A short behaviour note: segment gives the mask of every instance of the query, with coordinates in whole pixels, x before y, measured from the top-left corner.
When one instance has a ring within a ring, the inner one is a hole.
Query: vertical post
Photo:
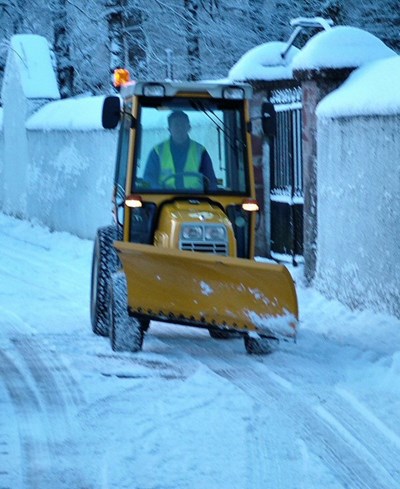
[[[173,53],[172,49],[168,48],[165,49],[166,55],[166,80],[168,81],[172,81],[173,79]]]
[[[318,208],[318,192],[317,177],[318,173],[317,162],[317,126],[316,107],[323,98],[338,87],[345,80],[353,69],[326,69],[317,71],[311,70],[296,70],[294,74],[296,79],[301,81],[303,98],[302,121],[303,172],[304,178],[304,256],[304,273],[307,285],[311,285],[316,273],[317,260]]]

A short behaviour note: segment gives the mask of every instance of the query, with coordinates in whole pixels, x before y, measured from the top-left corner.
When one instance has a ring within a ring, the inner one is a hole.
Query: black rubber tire
[[[113,246],[113,241],[117,239],[117,227],[111,226],[102,227],[97,230],[93,251],[92,264],[90,303],[90,307],[92,330],[95,334],[102,336],[109,336],[108,308],[109,300],[109,288],[111,275],[120,268],[120,263],[116,252]]]
[[[230,331],[217,330],[213,329],[209,329],[209,335],[214,339],[220,340],[229,339],[234,337],[234,333],[228,332]]]
[[[145,334],[148,330],[150,326],[150,319],[138,319],[138,320],[141,325],[143,331]]]
[[[257,338],[250,336],[247,333],[244,337],[244,342],[246,350],[248,354],[261,355],[269,354],[273,353],[276,349],[279,342],[279,339],[269,338]]]
[[[110,284],[109,305],[110,337],[111,346],[113,351],[122,352],[136,352],[142,349],[144,333],[143,329],[139,321],[128,314],[127,288],[126,278],[124,272],[117,272],[112,275]]]

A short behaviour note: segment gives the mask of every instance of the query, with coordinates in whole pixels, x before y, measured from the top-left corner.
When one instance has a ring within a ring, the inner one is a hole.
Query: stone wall
[[[117,131],[94,130],[90,131],[65,131],[56,130],[48,131],[28,130],[27,135],[30,157],[26,172],[25,209],[22,217],[36,220],[57,231],[66,231],[83,238],[94,238],[97,227],[112,223],[112,196],[117,137]]]
[[[328,296],[337,298],[352,307],[373,307],[400,317],[400,247],[399,243],[400,221],[400,168],[399,164],[400,146],[400,115],[394,116],[372,116],[345,118],[323,118],[318,121],[318,255],[315,285]]]

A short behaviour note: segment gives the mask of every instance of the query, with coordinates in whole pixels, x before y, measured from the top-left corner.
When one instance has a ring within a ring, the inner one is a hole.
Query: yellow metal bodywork
[[[128,302],[131,313],[146,315],[154,319],[167,320],[211,327],[217,327],[240,331],[255,331],[261,334],[277,336],[294,336],[298,317],[298,305],[294,284],[288,271],[283,265],[256,262],[252,260],[215,255],[160,248],[149,245],[129,243],[119,241],[114,243],[128,279]]]
[[[230,256],[236,256],[236,242],[232,225],[224,212],[216,205],[209,203],[203,203],[196,205],[185,200],[181,201],[176,201],[164,205],[160,214],[159,225],[154,237],[154,245],[166,248],[179,249],[179,243],[180,227],[182,223],[195,223],[222,224],[227,230],[229,240],[228,247]]]
[[[277,336],[295,336],[298,319],[298,305],[294,283],[288,271],[283,265],[262,263],[254,261],[256,213],[249,213],[249,259],[236,258],[236,242],[231,224],[225,212],[229,206],[240,206],[246,198],[256,198],[251,149],[251,134],[246,131],[246,146],[248,163],[248,187],[246,195],[226,195],[222,194],[177,196],[172,193],[140,194],[143,203],[154,203],[159,211],[153,245],[140,244],[129,242],[132,209],[126,206],[123,230],[123,240],[114,243],[127,278],[129,311],[134,315],[192,325]],[[207,222],[225,224],[229,240],[229,256],[179,250],[180,224],[200,221],[202,212],[211,216]],[[131,187],[137,138],[136,127],[130,133],[128,161],[125,194],[138,193]],[[125,106],[136,120],[138,115],[138,102],[136,96],[125,100]],[[250,122],[248,100],[243,100],[245,121]],[[195,96],[191,93],[177,93],[177,97],[187,98]],[[208,97],[200,92],[196,97]],[[201,206],[193,202],[200,198]]]

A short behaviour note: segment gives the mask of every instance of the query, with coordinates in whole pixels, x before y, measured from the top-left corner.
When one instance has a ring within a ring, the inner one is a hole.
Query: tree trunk
[[[71,63],[70,48],[70,43],[68,37],[68,19],[66,9],[66,0],[59,0],[58,6],[53,13],[54,35],[54,49],[57,59],[57,72],[61,96],[64,97],[69,97],[73,95],[74,91],[74,68]]]
[[[184,0],[186,24],[186,33],[187,51],[189,71],[188,75],[188,79],[192,81],[199,80],[201,77],[200,50],[200,31],[198,19],[198,11],[199,5],[197,0]]]
[[[134,7],[130,9],[126,29],[127,34],[128,56],[129,65],[133,71],[132,75],[137,78],[138,77],[145,78],[148,76],[147,55],[147,42],[143,26],[144,18],[143,20],[144,15],[142,9]]]
[[[128,53],[126,47],[126,42],[125,38],[126,34],[126,21],[125,14],[126,0],[107,0],[105,6],[108,11],[107,18],[109,31],[110,49],[110,70],[112,74],[115,69],[128,66]]]

